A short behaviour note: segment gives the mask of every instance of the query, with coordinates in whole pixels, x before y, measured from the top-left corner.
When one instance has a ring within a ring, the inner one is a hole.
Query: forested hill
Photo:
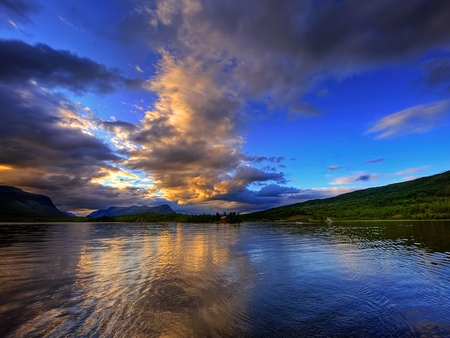
[[[450,219],[450,170],[443,173],[406,182],[393,184],[386,186],[361,190],[326,199],[314,200],[253,213],[241,216],[243,221],[259,221],[292,220],[304,221],[313,220],[324,220],[329,217],[336,220],[340,219],[344,220],[385,219]]]

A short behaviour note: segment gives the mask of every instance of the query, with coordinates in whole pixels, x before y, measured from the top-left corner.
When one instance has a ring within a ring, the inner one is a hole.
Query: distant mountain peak
[[[139,206],[135,205],[127,207],[110,207],[106,209],[100,209],[88,215],[87,217],[91,217],[95,218],[105,216],[114,216],[129,215],[145,213],[158,213],[163,214],[176,213],[170,206],[166,204],[162,204],[162,205],[154,207],[143,206]]]

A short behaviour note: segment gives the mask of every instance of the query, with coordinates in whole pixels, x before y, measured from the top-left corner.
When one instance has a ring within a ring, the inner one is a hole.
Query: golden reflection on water
[[[182,224],[172,227],[162,227],[148,235],[133,238],[119,237],[104,239],[95,243],[89,243],[82,248],[78,266],[76,295],[79,309],[90,313],[79,333],[85,336],[99,331],[102,335],[127,336],[192,337],[200,332],[204,335],[217,335],[230,334],[230,324],[235,313],[245,313],[248,290],[252,287],[253,274],[248,260],[231,260],[230,246],[234,245],[236,229],[230,228],[217,231],[206,238],[204,231],[189,231],[185,233]]]

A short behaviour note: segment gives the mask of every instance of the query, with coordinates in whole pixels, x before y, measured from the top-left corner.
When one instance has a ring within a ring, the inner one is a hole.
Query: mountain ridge
[[[19,188],[11,186],[0,185],[0,220],[15,220],[28,219],[31,217],[68,217],[56,207],[50,197],[43,195],[26,192]]]
[[[139,214],[146,213],[152,213],[167,214],[176,213],[170,206],[166,204],[162,204],[162,205],[154,207],[142,206],[135,206],[137,205],[126,207],[110,207],[107,209],[100,209],[89,214],[85,217],[90,217],[95,218],[105,216],[118,216]]]

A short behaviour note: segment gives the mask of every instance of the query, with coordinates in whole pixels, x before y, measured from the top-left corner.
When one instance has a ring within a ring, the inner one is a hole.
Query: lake
[[[385,222],[336,222],[332,224],[246,223],[239,225],[100,223],[8,224],[0,224],[0,336],[7,337],[325,337],[450,337],[450,221],[390,221]]]

